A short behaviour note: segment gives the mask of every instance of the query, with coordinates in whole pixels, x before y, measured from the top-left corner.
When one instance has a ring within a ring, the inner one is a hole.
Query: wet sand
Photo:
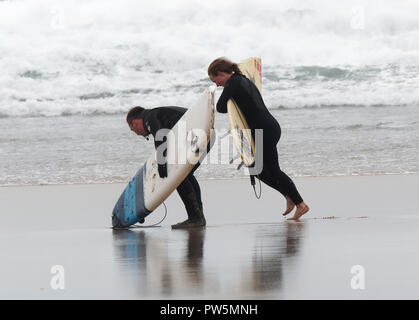
[[[185,219],[186,214],[177,192],[172,194],[166,202],[169,214],[160,227],[111,230],[111,211],[125,184],[10,187],[0,187],[1,222],[0,227],[0,299],[276,299],[419,299],[419,220],[419,175],[295,178],[296,184],[312,210],[298,222],[286,221],[281,214],[285,208],[285,200],[275,191],[262,184],[262,199],[256,200],[248,180],[210,180],[200,181],[208,227],[203,230],[171,230],[170,225]],[[52,289],[51,282],[58,274],[50,272],[54,265],[62,265],[64,273],[60,273],[65,289]],[[146,224],[157,222],[163,217],[165,210],[161,207],[151,214]],[[359,283],[364,282],[364,289],[355,289],[350,286]],[[364,274],[350,269],[358,264]]]

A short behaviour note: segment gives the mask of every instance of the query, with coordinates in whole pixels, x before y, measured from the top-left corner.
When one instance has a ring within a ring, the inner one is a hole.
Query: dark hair
[[[208,75],[210,75],[217,76],[218,72],[223,72],[228,73],[230,74],[234,72],[235,73],[242,74],[237,64],[224,57],[221,57],[216,59],[212,62],[211,63],[208,68]]]
[[[141,118],[141,115],[144,110],[144,108],[139,106],[138,106],[131,108],[128,112],[126,118],[127,123],[130,125],[131,125],[133,120]]]

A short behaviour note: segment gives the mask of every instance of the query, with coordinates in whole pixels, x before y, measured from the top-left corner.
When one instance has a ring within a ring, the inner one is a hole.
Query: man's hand
[[[166,178],[167,176],[167,164],[162,165],[158,164],[158,170],[160,178]]]
[[[164,178],[167,177],[167,164],[166,160],[167,154],[167,137],[163,135],[162,139],[158,138],[155,138],[156,155],[156,159],[158,164],[158,170],[160,178]],[[160,129],[157,135],[159,135],[163,132]]]

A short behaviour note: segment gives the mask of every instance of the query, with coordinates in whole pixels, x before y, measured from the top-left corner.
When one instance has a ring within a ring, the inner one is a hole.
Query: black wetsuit
[[[141,113],[141,117],[143,120],[145,128],[149,134],[153,135],[156,150],[166,140],[156,140],[156,134],[161,129],[172,129],[187,110],[186,108],[171,106],[166,107],[159,107],[151,109],[146,109]],[[193,174],[199,166],[201,162],[198,162],[189,174],[177,188],[178,193],[182,200],[189,216],[196,214],[198,209],[202,210],[201,190],[198,182]],[[159,165],[159,173],[167,170],[166,165]],[[211,147],[208,144],[207,153]]]
[[[233,74],[227,82],[221,95],[217,103],[217,111],[221,113],[227,113],[227,101],[232,98],[237,104],[243,113],[252,132],[253,139],[255,136],[255,129],[263,129],[263,171],[258,175],[259,179],[285,196],[289,196],[295,204],[300,204],[303,200],[291,178],[282,171],[279,166],[278,152],[276,147],[281,135],[281,129],[279,124],[266,107],[259,91],[254,83],[241,74]]]

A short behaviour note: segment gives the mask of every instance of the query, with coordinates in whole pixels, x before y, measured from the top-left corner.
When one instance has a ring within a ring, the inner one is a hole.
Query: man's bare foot
[[[303,202],[299,204],[298,203],[296,211],[293,217],[286,220],[292,220],[299,221],[299,218],[309,211],[310,209],[307,204],[306,204]]]
[[[287,196],[286,197],[286,208],[287,206],[285,213],[284,211],[283,216],[285,216],[291,212],[295,207],[295,205],[293,201]]]

